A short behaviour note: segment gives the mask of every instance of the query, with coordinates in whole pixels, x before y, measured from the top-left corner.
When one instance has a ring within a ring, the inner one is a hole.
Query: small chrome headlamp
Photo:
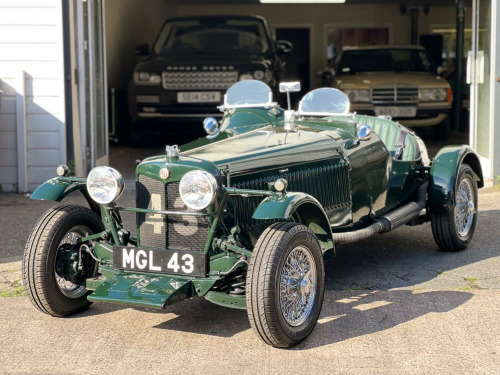
[[[202,210],[208,207],[215,200],[217,189],[217,182],[214,176],[207,172],[199,170],[195,170],[187,173],[183,176],[179,184],[179,193],[182,200],[187,207],[197,210]]]
[[[100,166],[91,170],[87,178],[87,189],[90,196],[93,200],[100,204],[108,204],[116,200],[122,193],[124,189],[124,180],[121,174],[115,169],[110,167]]]

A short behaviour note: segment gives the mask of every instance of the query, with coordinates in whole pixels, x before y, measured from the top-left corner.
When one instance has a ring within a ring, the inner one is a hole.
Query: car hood
[[[338,134],[331,131],[314,132],[310,131],[287,132],[279,128],[269,126],[267,127],[183,152],[176,163],[182,164],[197,160],[210,163],[218,168],[229,168],[231,174],[245,173],[261,169],[283,168],[283,166],[334,157],[339,155],[335,149],[342,146]],[[168,161],[163,156],[150,158],[143,162],[164,163]]]
[[[337,77],[336,81],[336,85],[340,90],[356,88],[361,89],[368,89],[375,86],[392,85],[398,84],[407,85],[415,85],[421,88],[446,88],[450,87],[448,83],[444,78],[428,73],[420,73],[416,72],[412,73],[378,72],[366,73],[350,75],[342,75]]]

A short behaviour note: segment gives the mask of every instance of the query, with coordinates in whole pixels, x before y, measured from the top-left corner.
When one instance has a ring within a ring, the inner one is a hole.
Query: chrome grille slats
[[[376,86],[371,89],[371,96],[373,104],[392,104],[399,103],[414,104],[418,102],[418,87],[410,85],[395,84],[390,86]]]
[[[238,81],[238,71],[208,71],[186,72],[173,72],[169,71],[162,73],[163,88],[166,90],[225,90]]]

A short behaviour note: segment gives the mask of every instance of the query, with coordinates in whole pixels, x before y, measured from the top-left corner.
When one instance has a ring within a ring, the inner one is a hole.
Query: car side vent
[[[299,192],[304,192],[311,195],[317,199],[326,211],[345,207],[351,205],[351,198],[349,184],[349,168],[347,163],[343,162],[337,164],[305,169],[259,179],[238,182],[232,187],[244,189],[267,190],[267,182],[273,182],[279,178],[285,178],[288,182],[288,191]],[[262,197],[254,196],[245,197],[237,196],[232,196],[230,202],[234,211],[234,215],[236,222],[240,227],[245,228],[268,223],[251,219],[253,213],[262,200]]]

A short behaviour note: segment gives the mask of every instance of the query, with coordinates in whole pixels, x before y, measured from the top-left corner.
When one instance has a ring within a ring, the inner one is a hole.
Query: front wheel
[[[88,291],[85,287],[85,277],[91,277],[95,273],[97,265],[87,254],[83,254],[83,269],[77,272],[78,252],[76,244],[80,238],[101,232],[105,229],[101,220],[94,212],[84,207],[72,205],[65,205],[49,209],[36,223],[28,239],[23,257],[22,273],[24,286],[29,297],[34,306],[43,312],[56,317],[61,317],[84,310],[91,304],[87,299]]]
[[[324,267],[321,249],[315,236],[311,230],[304,225],[287,222],[280,222],[272,225],[264,231],[255,245],[247,273],[246,298],[248,317],[253,328],[261,339],[272,346],[285,348],[294,346],[303,341],[312,331],[318,319],[322,305],[324,293]]]
[[[473,171],[469,165],[462,164],[459,171],[454,193],[454,203],[450,212],[442,214],[438,213],[433,213],[431,217],[432,229],[433,236],[437,245],[443,250],[454,251],[465,249],[472,239],[475,229],[477,218],[477,205],[478,199],[477,184],[475,180]]]

